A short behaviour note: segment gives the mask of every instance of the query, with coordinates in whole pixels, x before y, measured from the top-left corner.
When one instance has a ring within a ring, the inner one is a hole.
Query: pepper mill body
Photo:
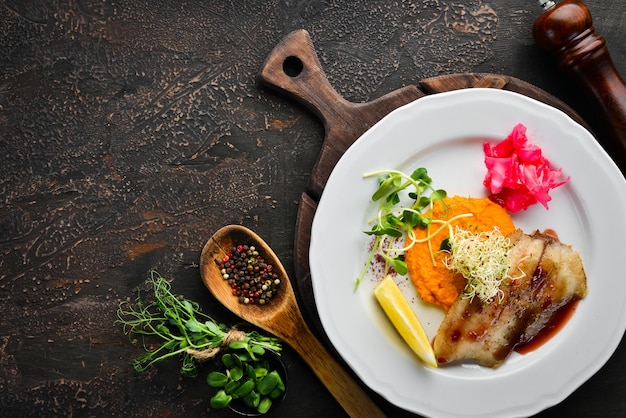
[[[599,141],[624,172],[626,168],[626,85],[614,65],[604,39],[595,32],[592,22],[592,17],[587,7],[578,0],[565,0],[550,7],[534,22],[533,35],[538,46],[554,56],[559,69],[570,78],[577,87],[584,93],[596,120],[593,129]]]

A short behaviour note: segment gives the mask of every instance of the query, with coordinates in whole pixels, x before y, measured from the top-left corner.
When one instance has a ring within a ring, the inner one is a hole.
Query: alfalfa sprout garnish
[[[509,251],[512,246],[511,241],[501,233],[497,227],[491,231],[478,233],[457,227],[451,234],[449,239],[450,255],[445,262],[447,268],[462,275],[466,280],[466,284],[463,290],[463,297],[471,299],[478,297],[482,303],[488,304],[494,301],[501,302],[503,295],[500,285],[507,276],[510,268]]]

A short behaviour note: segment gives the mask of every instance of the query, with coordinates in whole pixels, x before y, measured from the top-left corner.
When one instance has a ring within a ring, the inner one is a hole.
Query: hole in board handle
[[[303,62],[298,58],[294,56],[289,56],[284,60],[283,65],[283,71],[290,77],[294,78],[298,76],[302,72],[303,68]]]

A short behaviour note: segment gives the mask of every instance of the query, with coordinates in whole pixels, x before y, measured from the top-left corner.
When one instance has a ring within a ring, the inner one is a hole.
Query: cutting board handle
[[[332,87],[322,68],[307,30],[297,30],[284,37],[270,53],[264,63],[258,77],[260,82],[290,96],[308,107],[323,123],[325,134],[324,143],[310,177],[307,191],[314,200],[318,200],[332,170],[347,148],[368,129],[391,111],[420,97],[426,95],[414,86],[409,86],[396,90],[370,102],[356,104],[346,100]]]
[[[589,10],[582,2],[575,0],[565,0],[548,9],[538,17],[533,26],[533,35],[538,46],[552,54],[556,59],[559,69],[564,73],[583,91],[590,103],[589,108],[594,111],[593,117],[597,119],[594,129],[599,136],[599,140],[624,171],[626,162],[626,85],[614,65],[604,39],[595,32]]]
[[[322,68],[314,48],[311,38],[306,30],[297,30],[287,35],[281,40],[267,57],[262,67],[259,78],[264,83],[273,87],[303,103],[323,121],[326,130],[333,126],[328,123],[348,112],[349,103],[340,95],[334,89],[329,82]]]

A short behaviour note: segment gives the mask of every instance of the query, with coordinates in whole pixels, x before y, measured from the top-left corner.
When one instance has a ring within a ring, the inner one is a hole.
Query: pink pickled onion
[[[564,180],[559,180],[562,170],[555,170],[550,167],[550,163],[542,154],[542,150],[536,145],[529,142],[526,136],[526,127],[522,124],[517,124],[509,136],[493,146],[485,141],[483,145],[485,156],[484,162],[488,171],[484,179],[483,184],[490,192],[489,198],[511,212],[516,212],[527,209],[530,205],[540,202],[547,210],[550,199],[549,191],[568,182],[569,176]]]

